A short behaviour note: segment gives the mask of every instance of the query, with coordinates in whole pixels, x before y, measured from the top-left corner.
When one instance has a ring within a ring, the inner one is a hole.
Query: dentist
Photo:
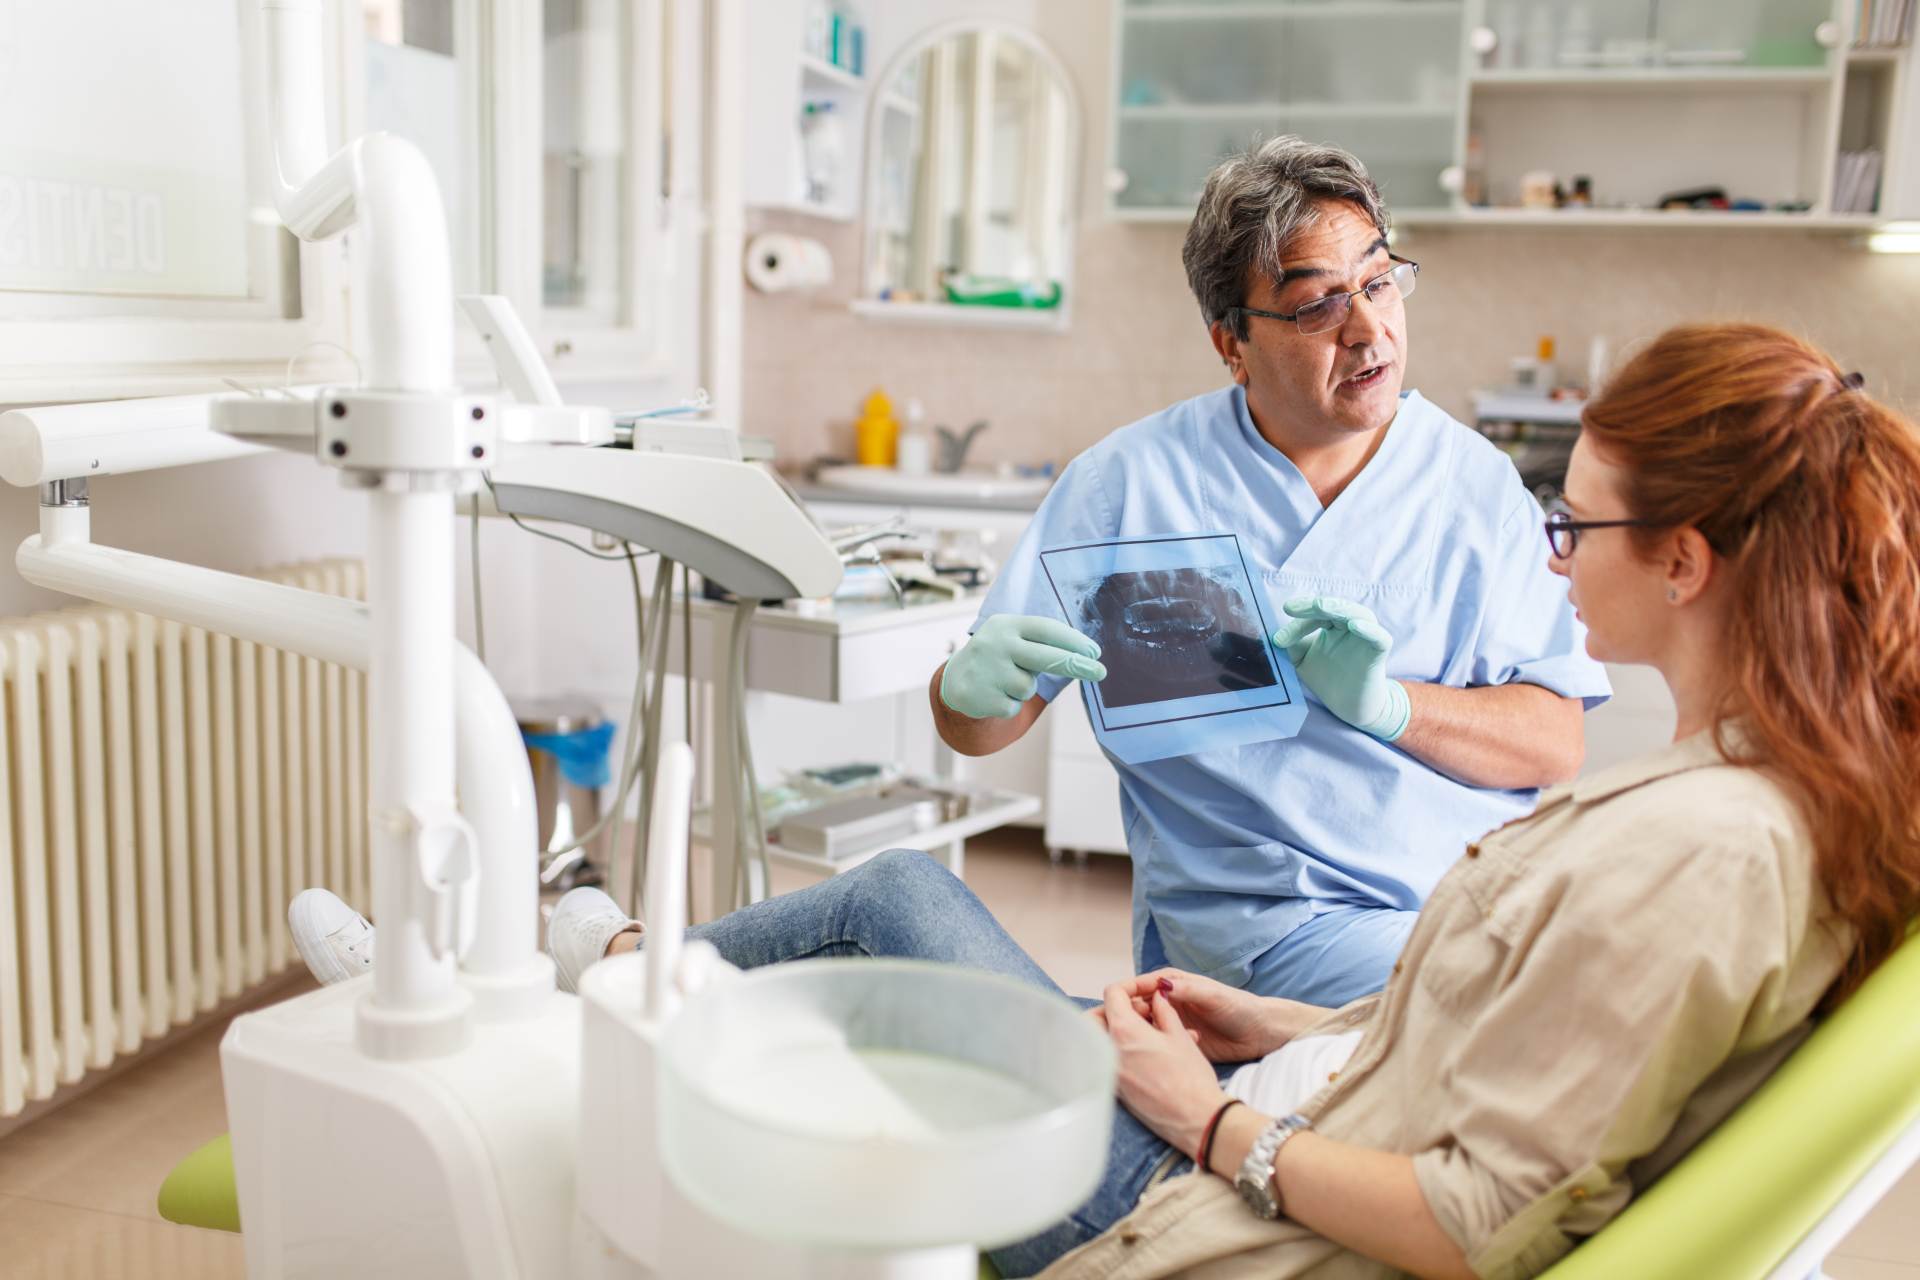
[[[933,675],[930,692],[938,732],[958,753],[985,756],[1021,738],[1071,681],[1104,678],[1097,645],[1062,622],[1038,558],[1042,548],[1116,539],[1230,529],[1238,534],[1252,574],[1289,617],[1275,634],[1315,702],[1298,737],[1130,766],[1114,758],[1134,871],[1133,950],[1141,973],[1168,965],[1264,994],[1333,1007],[1381,988],[1429,892],[1469,840],[1532,810],[1537,789],[1573,777],[1584,756],[1582,712],[1610,694],[1602,667],[1585,654],[1583,630],[1537,548],[1542,513],[1505,454],[1414,392],[1402,390],[1407,351],[1406,304],[1420,268],[1388,251],[1386,209],[1360,161],[1341,150],[1282,136],[1226,160],[1210,175],[1182,251],[1188,278],[1232,385],[1177,404],[1109,435],[1065,469],[986,599],[971,640]]]

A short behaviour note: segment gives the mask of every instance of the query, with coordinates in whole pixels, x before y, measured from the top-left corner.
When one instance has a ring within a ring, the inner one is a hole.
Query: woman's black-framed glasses
[[[1258,316],[1293,322],[1303,335],[1309,336],[1338,328],[1346,322],[1354,298],[1364,293],[1375,306],[1410,296],[1415,290],[1419,268],[1419,263],[1390,254],[1390,258],[1396,265],[1387,272],[1369,281],[1360,289],[1347,293],[1332,294],[1304,305],[1291,314],[1240,306],[1229,308],[1228,315]]]
[[[1552,553],[1558,558],[1565,559],[1573,555],[1579,541],[1579,536],[1584,530],[1623,527],[1654,527],[1656,522],[1639,519],[1607,520],[1576,520],[1571,511],[1558,501],[1549,509],[1544,524],[1544,529]]]

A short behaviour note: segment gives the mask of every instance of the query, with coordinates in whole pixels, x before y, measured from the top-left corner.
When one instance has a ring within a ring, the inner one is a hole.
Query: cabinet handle
[[[1828,20],[1820,23],[1814,30],[1815,41],[1823,48],[1831,49],[1837,47],[1841,41],[1840,25],[1836,21]]]
[[[1116,167],[1108,168],[1106,176],[1106,189],[1111,194],[1118,194],[1123,192],[1127,189],[1130,179],[1128,173],[1123,169]]]
[[[1439,176],[1439,182],[1442,188],[1452,194],[1458,194],[1464,189],[1464,171],[1461,165],[1450,165],[1442,169]]]
[[[1482,25],[1474,28],[1469,37],[1470,47],[1476,53],[1483,55],[1493,52],[1499,44],[1498,33],[1489,26]]]

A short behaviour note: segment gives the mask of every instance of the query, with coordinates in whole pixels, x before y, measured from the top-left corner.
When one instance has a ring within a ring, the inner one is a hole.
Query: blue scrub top
[[[1189,399],[1115,432],[1074,460],[1051,490],[984,602],[978,621],[999,613],[1061,616],[1037,555],[1044,548],[1104,539],[1233,530],[1275,610],[1296,595],[1326,594],[1365,603],[1395,638],[1387,669],[1394,678],[1462,687],[1526,682],[1596,705],[1611,693],[1603,668],[1585,652],[1585,628],[1573,617],[1564,580],[1549,572],[1540,509],[1503,452],[1413,392],[1407,392],[1374,458],[1326,509],[1297,467],[1256,431],[1240,386]],[[1114,759],[1133,864],[1135,961],[1140,962],[1149,921],[1171,965],[1241,984],[1255,959],[1315,913],[1347,904],[1416,910],[1468,841],[1532,809],[1537,792],[1475,789],[1346,724],[1312,698],[1298,737],[1135,765]],[[1038,691],[1050,701],[1068,682],[1041,676]]]

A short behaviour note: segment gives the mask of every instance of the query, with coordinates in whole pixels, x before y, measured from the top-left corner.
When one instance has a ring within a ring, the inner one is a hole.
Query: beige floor
[[[154,1209],[156,1187],[176,1160],[226,1128],[217,1064],[220,1027],[212,1026],[71,1104],[0,1140],[0,1279],[16,1280],[216,1280],[244,1275],[239,1237],[163,1223]],[[1010,931],[1070,992],[1096,994],[1102,983],[1127,972],[1128,863],[1095,857],[1086,867],[1051,866],[1031,835],[1016,834],[977,841],[968,850],[968,880]],[[1836,1280],[1920,1280],[1920,1173],[1910,1174],[1845,1242],[1826,1270]]]

